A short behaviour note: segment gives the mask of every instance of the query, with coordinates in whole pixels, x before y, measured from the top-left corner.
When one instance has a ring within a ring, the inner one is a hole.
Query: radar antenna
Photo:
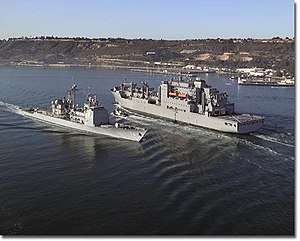
[[[72,80],[73,80],[73,84],[70,90],[68,90],[68,100],[69,100],[71,105],[74,110],[76,106],[76,105],[75,101],[76,103],[75,92],[80,89],[78,89],[76,84],[75,83],[75,77],[73,77]]]

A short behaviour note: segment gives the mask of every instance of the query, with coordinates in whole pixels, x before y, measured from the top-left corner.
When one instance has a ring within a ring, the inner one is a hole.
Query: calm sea
[[[96,69],[54,69],[1,67],[0,75],[0,234],[137,234],[246,234],[281,234],[290,235],[294,234],[295,142],[295,88],[244,86],[238,86],[227,77],[214,74],[202,75],[207,82],[223,91],[227,91],[231,101],[235,102],[237,111],[259,114],[265,116],[265,125],[258,132],[248,135],[234,135],[137,116],[130,116],[126,121],[134,125],[149,128],[146,140],[140,144],[128,141],[123,141],[92,135],[87,135],[35,122],[17,114],[19,109],[27,107],[47,107],[54,98],[63,97],[75,78],[77,85],[83,89],[78,95],[79,102],[84,99],[85,88],[90,87],[109,111],[113,110],[115,104],[109,89],[125,80],[137,82],[146,81],[155,87],[167,77],[120,70]]]

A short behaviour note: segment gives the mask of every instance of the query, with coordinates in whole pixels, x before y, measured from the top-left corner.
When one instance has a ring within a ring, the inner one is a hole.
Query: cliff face
[[[181,41],[135,39],[131,40],[125,39],[71,39],[53,38],[47,39],[36,38],[34,39],[13,39],[0,41],[0,64],[16,64],[22,62],[41,64],[70,63],[71,64],[89,64],[96,65],[104,63],[108,63],[113,64],[119,61],[127,65],[137,65],[154,64],[154,62],[180,62],[183,64],[192,64],[208,66],[233,68],[240,67],[249,67],[253,66],[278,69],[285,69],[294,76],[295,62],[295,44],[293,40],[281,39],[264,40],[246,39],[233,39],[179,40]]]

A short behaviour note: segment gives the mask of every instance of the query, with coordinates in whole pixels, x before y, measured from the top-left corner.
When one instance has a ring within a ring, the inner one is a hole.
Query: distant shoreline
[[[11,64],[1,64],[0,67],[14,67],[18,68],[27,67],[37,68],[60,69],[76,68],[95,69],[99,68],[108,69],[120,69],[127,70],[135,72],[141,72],[151,74],[168,75],[186,77],[198,77],[198,74],[204,74],[213,73],[227,75],[231,75],[231,79],[238,74],[236,71],[226,71],[210,69],[202,70],[197,70],[177,68],[150,67],[140,66],[111,65],[105,64],[94,65],[90,64],[23,64],[17,63],[19,64],[13,63],[15,64],[9,63]],[[294,87],[294,84],[278,84],[274,79],[274,82],[267,82],[256,83],[252,82],[242,83],[238,82],[239,85],[266,86],[290,87]]]
[[[136,72],[142,72],[158,74],[181,74],[185,75],[189,74],[210,73],[224,73],[224,71],[218,71],[209,69],[207,70],[196,70],[190,69],[174,68],[152,67],[139,66],[135,65],[136,66],[117,65],[99,64],[100,65],[90,64],[27,64],[13,63],[15,64],[9,63],[11,64],[1,64],[0,67],[6,66],[15,67],[24,67],[45,68],[57,68],[61,69],[70,68],[84,68],[88,69],[95,68],[119,69],[123,69],[130,70]],[[232,73],[233,72],[228,72],[228,74]]]

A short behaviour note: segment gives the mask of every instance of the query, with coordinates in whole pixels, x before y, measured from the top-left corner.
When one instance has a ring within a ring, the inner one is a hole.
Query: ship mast
[[[75,93],[78,89],[77,90],[77,85],[75,83],[75,77],[73,77],[73,84],[70,90],[68,90],[68,99],[70,102],[72,108],[75,109],[76,104],[75,101],[76,103]]]

